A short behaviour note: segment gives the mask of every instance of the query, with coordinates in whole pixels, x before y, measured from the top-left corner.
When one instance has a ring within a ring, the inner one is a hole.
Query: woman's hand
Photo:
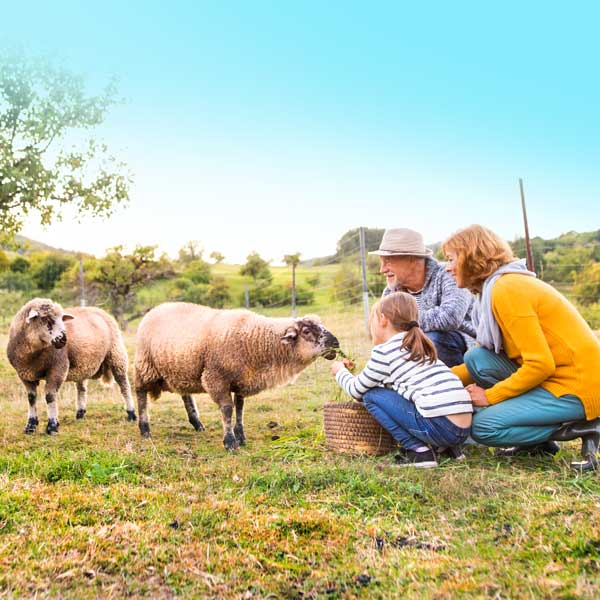
[[[490,404],[485,394],[485,390],[481,387],[476,384],[471,384],[465,387],[471,398],[472,402],[474,406],[482,407],[489,406]]]
[[[334,376],[337,375],[338,371],[345,367],[345,366],[344,362],[340,361],[334,361],[331,365],[331,371]]]

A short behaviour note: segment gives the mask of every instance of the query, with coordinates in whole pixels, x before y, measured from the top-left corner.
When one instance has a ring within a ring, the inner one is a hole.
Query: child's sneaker
[[[421,452],[416,452],[412,450],[406,450],[405,453],[396,455],[395,461],[398,466],[403,467],[411,466],[417,468],[433,468],[439,466],[433,451],[431,449]]]
[[[451,447],[438,448],[436,453],[438,457],[445,459],[450,459],[458,461],[465,461],[466,457],[462,449],[462,447],[458,446]]]

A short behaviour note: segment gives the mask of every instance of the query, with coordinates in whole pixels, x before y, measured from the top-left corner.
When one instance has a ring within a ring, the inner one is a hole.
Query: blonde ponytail
[[[376,303],[372,310],[385,316],[390,322],[395,330],[399,332],[406,331],[401,347],[409,352],[408,360],[423,364],[427,363],[432,364],[437,361],[437,352],[433,343],[425,334],[418,324],[418,309],[416,301],[410,294],[403,292],[395,292],[386,296]]]

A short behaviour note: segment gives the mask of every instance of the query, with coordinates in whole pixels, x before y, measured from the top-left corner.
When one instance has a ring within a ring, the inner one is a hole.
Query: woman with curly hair
[[[471,290],[476,296],[473,318],[479,345],[466,352],[464,364],[452,368],[467,387],[474,405],[484,408],[473,417],[472,438],[488,446],[510,447],[504,454],[544,452],[554,454],[560,448],[555,442],[583,438],[584,469],[597,467],[596,455],[600,438],[600,364],[600,343],[588,325],[572,304],[553,287],[541,281],[515,258],[509,245],[493,232],[479,225],[472,225],[455,233],[444,242],[443,249],[448,261],[446,269],[455,278],[457,286]]]

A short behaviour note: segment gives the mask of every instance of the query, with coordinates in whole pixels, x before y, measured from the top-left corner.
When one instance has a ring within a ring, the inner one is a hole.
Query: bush
[[[211,276],[210,264],[201,259],[196,259],[189,263],[183,274],[183,276],[189,279],[194,283],[199,284],[209,284]]]
[[[260,306],[264,307],[292,305],[292,291],[291,284],[284,285],[280,284],[272,284],[267,286],[257,286],[253,289],[249,289],[249,296],[250,306]],[[298,306],[303,305],[311,305],[314,301],[314,292],[305,286],[300,286],[296,285],[296,303]],[[244,296],[242,294],[242,304],[244,300]]]
[[[0,289],[2,289],[13,292],[20,292],[29,293],[33,291],[35,287],[35,285],[30,275],[24,272],[16,272],[12,271],[7,271],[0,274]]]
[[[208,305],[215,308],[223,308],[227,302],[231,301],[231,298],[228,285],[223,277],[217,276],[219,277],[214,277],[208,291],[207,300]]]

